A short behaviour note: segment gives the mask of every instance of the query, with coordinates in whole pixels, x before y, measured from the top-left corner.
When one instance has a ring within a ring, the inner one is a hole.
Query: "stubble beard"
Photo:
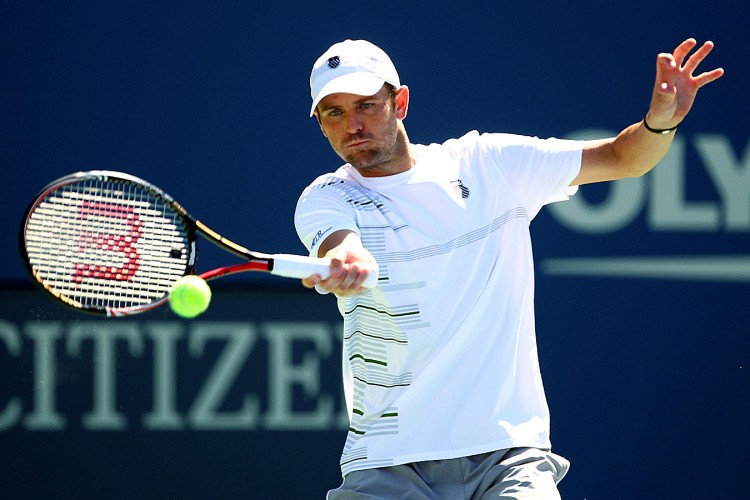
[[[351,165],[363,174],[371,173],[376,176],[376,172],[387,172],[391,163],[397,158],[400,148],[398,138],[398,129],[394,127],[386,136],[384,140],[372,145],[372,148],[362,150],[349,154],[341,155],[342,159]]]
[[[343,157],[344,160],[358,170],[363,169],[372,169],[381,166],[387,162],[389,158],[388,154],[380,148],[379,148],[360,151]]]

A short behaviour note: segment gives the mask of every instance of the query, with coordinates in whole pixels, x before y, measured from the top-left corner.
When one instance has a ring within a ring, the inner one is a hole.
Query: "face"
[[[406,159],[406,138],[401,120],[405,117],[408,98],[408,89],[402,87],[396,90],[396,96],[391,96],[391,88],[385,84],[377,94],[366,97],[353,94],[338,93],[327,96],[320,102],[315,113],[324,134],[328,139],[333,149],[342,159],[356,168],[364,176],[390,175],[409,168],[402,168]]]

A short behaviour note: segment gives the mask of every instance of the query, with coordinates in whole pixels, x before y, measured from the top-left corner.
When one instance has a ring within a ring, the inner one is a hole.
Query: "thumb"
[[[654,124],[661,122],[665,125],[672,122],[676,111],[678,90],[674,82],[675,72],[677,69],[677,64],[672,54],[664,53],[657,56],[656,75],[656,79],[653,90],[649,113]]]
[[[663,82],[656,87],[657,93],[667,98],[672,97],[676,94],[676,87],[668,82]]]
[[[677,91],[676,87],[672,81],[671,81],[677,69],[677,64],[672,54],[666,53],[662,53],[657,57],[655,91],[655,95],[667,97],[674,97]]]
[[[346,262],[348,257],[347,251],[340,247],[338,247],[331,250],[327,255],[327,256],[331,262],[331,270],[340,270]]]

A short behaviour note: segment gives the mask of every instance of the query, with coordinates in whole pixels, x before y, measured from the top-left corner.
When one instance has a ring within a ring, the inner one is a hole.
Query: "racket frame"
[[[19,245],[23,263],[35,283],[54,298],[69,306],[82,311],[114,317],[119,316],[127,316],[147,311],[163,305],[168,299],[168,294],[155,301],[141,305],[126,307],[108,307],[98,308],[86,307],[78,301],[56,291],[50,286],[44,283],[30,262],[26,242],[26,235],[31,215],[40,204],[53,192],[67,185],[94,179],[104,182],[124,182],[134,184],[150,192],[175,211],[182,221],[186,229],[189,253],[183,275],[196,274],[197,246],[198,234],[214,244],[246,260],[242,263],[217,268],[198,275],[204,279],[209,280],[224,276],[250,271],[274,272],[274,255],[249,250],[218,233],[190,215],[185,208],[167,193],[151,183],[140,178],[126,173],[104,170],[93,170],[73,173],[60,178],[46,185],[30,204],[24,213],[19,236]],[[323,273],[327,263],[324,259],[300,258],[311,261],[318,260]],[[277,258],[295,257],[276,254]]]

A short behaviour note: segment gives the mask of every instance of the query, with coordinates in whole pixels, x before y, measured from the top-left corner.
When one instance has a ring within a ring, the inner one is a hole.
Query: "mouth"
[[[370,138],[365,136],[361,134],[350,136],[349,141],[346,145],[346,148],[354,149],[358,149],[364,146],[370,142]]]

